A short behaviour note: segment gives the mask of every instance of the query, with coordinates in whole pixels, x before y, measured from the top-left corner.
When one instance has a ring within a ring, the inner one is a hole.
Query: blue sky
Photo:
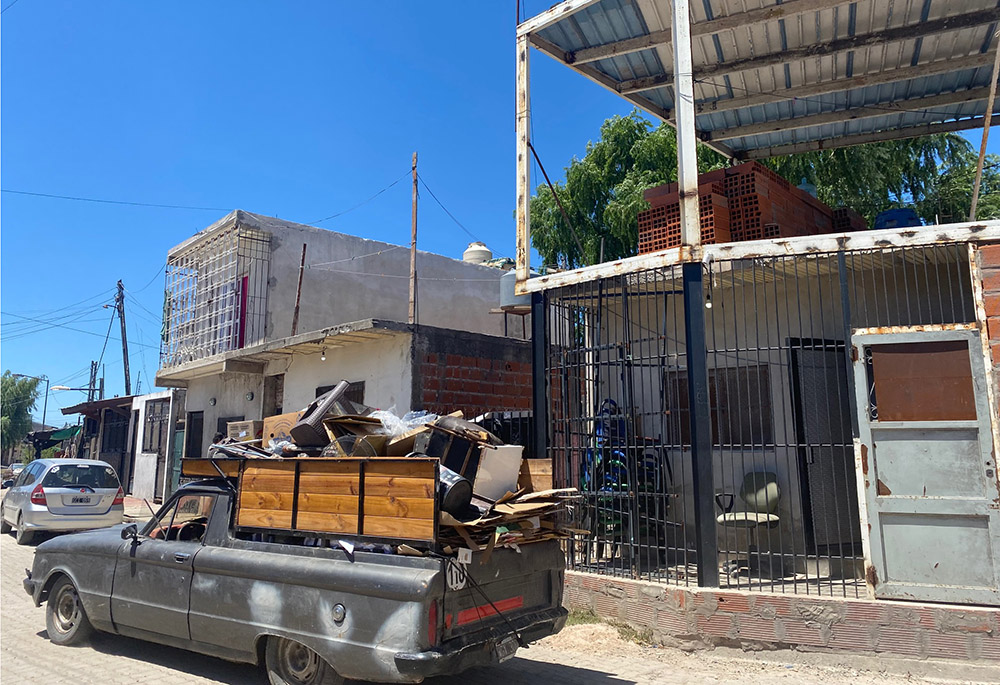
[[[7,9],[0,19],[0,173],[3,189],[90,198],[214,208],[204,211],[93,203],[3,193],[0,199],[0,365],[15,372],[50,376],[53,385],[85,386],[90,362],[99,358],[112,312],[101,305],[110,302],[117,279],[125,283],[132,380],[141,373],[143,391],[149,391],[157,365],[163,263],[168,249],[235,208],[308,223],[352,207],[408,173],[412,151],[418,151],[420,174],[455,218],[501,255],[514,253],[514,0],[440,3],[265,2],[258,0],[154,3],[41,0],[0,0]],[[631,111],[625,102],[536,52],[532,57],[533,141],[551,174],[558,175],[574,153],[580,156],[606,117]],[[320,226],[387,242],[409,243],[411,186],[403,179],[370,203]],[[459,258],[471,238],[423,192],[419,217],[419,248]],[[121,349],[116,320],[103,358],[107,395],[123,394]],[[83,393],[57,390],[49,396],[48,422],[61,425],[60,407],[83,401]],[[529,16],[544,10],[550,1],[521,0]],[[41,419],[41,400],[33,413]]]

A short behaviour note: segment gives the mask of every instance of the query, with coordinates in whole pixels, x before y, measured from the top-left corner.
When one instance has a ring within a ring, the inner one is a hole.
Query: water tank
[[[531,295],[515,295],[516,271],[512,269],[504,274],[500,280],[500,307],[503,311],[511,313],[524,312],[529,312],[531,307]],[[529,278],[537,276],[539,274],[533,271],[529,273]]]
[[[814,197],[817,197],[817,187],[813,184],[809,182],[805,177],[803,177],[800,184],[797,187],[807,193]]]
[[[476,241],[469,244],[463,255],[463,262],[474,264],[481,264],[492,259],[492,252],[484,243]]]

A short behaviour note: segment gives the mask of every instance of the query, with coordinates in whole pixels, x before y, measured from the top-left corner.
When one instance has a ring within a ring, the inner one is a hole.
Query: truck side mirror
[[[131,524],[124,527],[121,531],[121,540],[127,540],[131,539],[134,543],[138,541],[138,530],[136,524]]]

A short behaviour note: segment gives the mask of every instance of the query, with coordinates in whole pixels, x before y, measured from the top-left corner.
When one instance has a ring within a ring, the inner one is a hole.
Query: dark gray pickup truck
[[[329,542],[288,538],[281,541],[233,532],[234,493],[223,480],[205,480],[181,487],[143,527],[122,526],[52,539],[40,545],[23,585],[38,607],[47,600],[46,619],[49,638],[60,645],[84,641],[92,629],[134,637],[236,661],[264,664],[272,685],[338,683],[346,678],[379,682],[419,682],[428,676],[456,673],[470,667],[496,663],[511,657],[518,647],[562,629],[567,615],[561,605],[565,559],[556,541],[524,545],[519,552],[508,549],[474,553],[470,564],[439,556],[410,556],[363,551],[361,544],[331,547]]]

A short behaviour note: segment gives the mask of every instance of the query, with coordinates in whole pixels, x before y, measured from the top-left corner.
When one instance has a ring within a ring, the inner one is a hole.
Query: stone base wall
[[[752,650],[785,648],[907,657],[1000,662],[1000,609],[854,599],[823,599],[811,596],[677,588],[640,581],[605,577],[567,570],[564,601],[568,609],[590,610],[604,618],[625,622],[639,630],[650,631],[655,642],[688,650],[728,646]]]

